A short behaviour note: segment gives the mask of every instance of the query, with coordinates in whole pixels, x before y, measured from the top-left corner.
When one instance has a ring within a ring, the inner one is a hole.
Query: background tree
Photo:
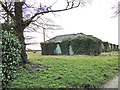
[[[116,16],[120,14],[120,4],[119,0],[115,0],[115,4],[110,8],[113,9],[113,17],[112,15],[113,19],[115,17],[118,17]]]
[[[10,23],[10,29],[12,29],[14,34],[17,36],[18,36],[18,38],[20,42],[23,46],[22,51],[22,61],[23,63],[27,63],[28,62],[27,58],[26,49],[25,38],[23,33],[25,29],[26,28],[32,24],[40,25],[42,24],[37,22],[39,22],[40,19],[41,21],[41,16],[47,13],[48,13],[52,12],[51,13],[64,11],[79,7],[81,5],[86,5],[84,4],[88,1],[78,0],[67,0],[64,2],[66,5],[66,6],[60,9],[53,9],[53,5],[54,5],[57,3],[55,2],[51,5],[50,6],[42,5],[41,2],[37,8],[35,4],[31,5],[26,3],[28,1],[25,1],[21,0],[23,1],[18,0],[18,2],[8,2],[5,0],[3,1],[5,2],[0,1],[1,7],[2,5],[2,11],[1,9],[2,15],[1,17],[4,19],[6,19],[6,21]],[[25,13],[25,11],[28,9],[32,9],[29,11],[33,11],[35,13],[31,13],[29,14]],[[26,20],[24,16],[27,16],[27,18]]]

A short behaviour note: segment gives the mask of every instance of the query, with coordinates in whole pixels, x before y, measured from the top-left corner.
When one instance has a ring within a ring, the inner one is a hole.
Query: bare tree
[[[38,33],[43,34],[43,40],[45,43],[46,37],[49,38],[49,35],[46,33],[49,31],[62,30],[63,28],[61,26],[54,24],[53,20],[47,18],[42,16],[42,17],[37,19],[36,22],[32,22],[31,25],[30,25],[26,28],[24,32],[29,32],[29,33],[33,32],[37,32]],[[36,42],[29,43],[30,40],[31,42],[31,39],[35,39],[35,37],[25,36],[28,34],[24,35],[25,39],[26,43],[27,41],[26,45],[30,45],[37,44]]]
[[[5,2],[0,1],[0,5],[2,6],[2,11],[1,9],[2,14],[1,18],[6,19],[4,20],[8,21],[14,25],[10,28],[14,28],[13,29],[14,34],[18,36],[20,42],[24,47],[22,49],[22,61],[23,63],[27,63],[28,60],[27,59],[26,49],[25,38],[23,33],[26,28],[32,24],[33,25],[37,24],[36,25],[36,26],[39,25],[43,25],[37,21],[40,20],[41,20],[41,16],[48,13],[53,13],[58,12],[65,11],[75,8],[80,7],[78,6],[83,5],[87,2],[86,1],[80,0],[67,0],[63,2],[66,4],[66,7],[65,7],[58,9],[53,9],[53,7],[56,3],[57,2],[53,2],[55,3],[49,6],[44,5],[43,6],[40,2],[38,7],[37,8],[35,4],[31,5],[26,3],[26,2],[18,0],[18,2],[8,2],[5,0],[3,1]],[[25,13],[27,9],[32,9],[29,11],[33,12],[32,11],[35,13],[31,13],[27,14]],[[25,16],[28,18],[23,17]]]
[[[117,17],[118,14],[120,14],[120,4],[119,0],[115,0],[113,6],[110,8],[113,9],[113,14],[112,18]]]

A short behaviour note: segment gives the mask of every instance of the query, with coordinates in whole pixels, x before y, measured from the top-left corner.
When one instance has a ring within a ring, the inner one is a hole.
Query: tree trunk
[[[22,53],[21,52],[22,62],[23,64],[26,64],[28,62],[28,59],[27,59],[27,54],[26,54],[26,45],[25,45],[25,38],[24,38],[23,31],[24,29],[22,30],[22,28],[18,27],[16,28],[16,31],[18,38],[21,44],[22,44]],[[20,29],[21,29],[21,30]],[[22,31],[22,32],[21,32]]]
[[[15,4],[15,27],[14,28],[16,36],[18,36],[18,38],[20,42],[22,45],[22,55],[21,53],[22,59],[22,63],[25,64],[28,62],[26,51],[25,39],[23,34],[25,27],[23,20],[22,11],[23,13],[22,8],[23,4],[24,6],[24,2],[15,2],[14,6]]]

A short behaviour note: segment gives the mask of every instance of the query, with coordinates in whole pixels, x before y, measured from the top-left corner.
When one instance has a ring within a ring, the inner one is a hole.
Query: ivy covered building
[[[80,55],[78,54],[87,55],[99,55],[102,51],[102,42],[101,40],[97,38],[92,36],[93,35],[86,35],[82,33],[79,33],[75,34],[70,34],[57,36],[51,39],[46,41],[47,42],[41,43],[42,53],[42,55]]]

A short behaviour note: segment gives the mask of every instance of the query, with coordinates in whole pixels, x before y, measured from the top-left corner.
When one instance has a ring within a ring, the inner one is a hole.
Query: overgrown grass
[[[28,57],[31,62],[31,63],[24,66],[25,67],[20,67],[18,71],[17,70],[18,78],[12,83],[11,88],[98,88],[100,87],[113,77],[118,71],[118,53],[116,52],[103,53],[99,56],[86,56],[82,55],[64,56],[43,56],[38,52],[36,53],[28,53]]]

